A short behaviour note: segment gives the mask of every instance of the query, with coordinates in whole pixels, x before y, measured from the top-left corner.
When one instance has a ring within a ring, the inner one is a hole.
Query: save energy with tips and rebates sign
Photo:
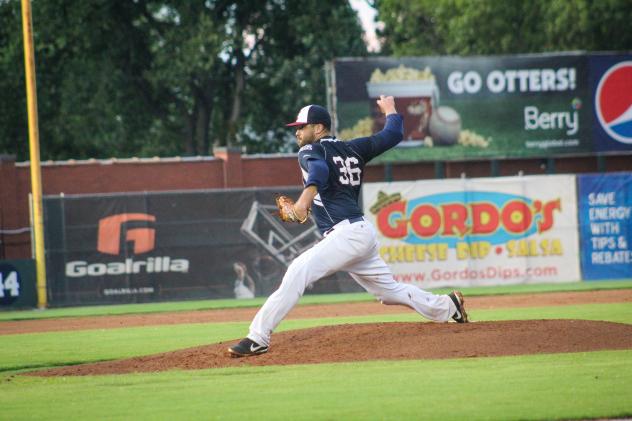
[[[375,224],[379,236],[381,256],[390,266],[396,279],[401,282],[413,283],[423,287],[495,285],[548,282],[567,282],[580,279],[575,176],[550,176],[511,177],[488,179],[464,179],[365,184],[363,191],[365,214]]]

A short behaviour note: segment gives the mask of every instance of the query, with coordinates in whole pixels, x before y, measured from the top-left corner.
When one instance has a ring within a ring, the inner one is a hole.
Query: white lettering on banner
[[[530,278],[544,278],[558,275],[558,268],[554,266],[548,266],[525,268],[493,266],[489,266],[481,269],[469,269],[453,270],[436,268],[426,272],[407,273],[395,274],[394,277],[396,281],[404,283],[420,283],[426,281],[470,281],[500,278],[504,280]]]
[[[621,232],[620,226],[619,222],[605,222],[595,223],[591,222],[590,227],[592,235],[605,235],[620,234]]]
[[[477,72],[471,71],[464,73],[457,71],[451,73],[447,78],[448,87],[452,93],[459,94],[466,92],[472,94],[479,92],[482,86],[482,81],[481,77]]]
[[[632,211],[632,207],[618,206],[620,207],[607,207],[589,208],[589,218],[591,221],[600,220],[622,220],[629,219]]]
[[[595,192],[588,194],[588,201],[590,206],[607,206],[612,205],[610,206],[616,205],[616,192],[605,192],[593,193]]]
[[[616,251],[607,251],[591,252],[591,260],[593,264],[611,264],[632,263],[632,251],[628,250],[620,250]]]
[[[542,149],[554,148],[565,147],[571,147],[578,146],[580,143],[579,139],[573,138],[568,139],[557,139],[535,140],[525,140],[525,147],[531,149],[535,148]]]
[[[564,68],[554,69],[546,68],[544,69],[519,69],[491,70],[485,79],[487,89],[492,93],[536,92],[567,91],[576,90],[576,68]],[[475,71],[454,71],[448,75],[447,86],[452,94],[474,94],[479,92],[483,85],[481,75]]]
[[[624,220],[629,218],[632,210],[632,207],[618,206],[620,207],[612,207],[590,208],[589,211],[589,218],[591,221],[596,220]]]
[[[66,264],[66,276],[76,278],[88,276],[118,275],[125,274],[131,274],[144,272],[148,273],[175,272],[187,273],[189,269],[189,260],[185,259],[172,259],[168,256],[162,257],[150,257],[146,260],[135,261],[129,257],[123,262],[97,263],[89,263],[85,261],[71,261]]]
[[[570,136],[576,134],[579,128],[579,116],[577,111],[569,112],[540,112],[538,108],[534,106],[528,106],[524,108],[524,126],[525,130],[543,130],[566,129],[566,134]]]
[[[5,290],[8,291],[11,297],[15,297],[19,296],[19,291],[20,287],[18,279],[18,275],[16,271],[13,271],[3,276],[3,272],[0,272],[0,298],[5,298]]]
[[[139,288],[112,288],[103,290],[103,294],[107,296],[112,295],[122,295],[145,294],[149,294],[154,293],[154,287],[141,287]]]
[[[632,263],[632,251],[628,250],[628,239],[626,235],[620,235],[626,233],[627,222],[625,222],[622,229],[621,221],[629,221],[632,214],[632,207],[628,206],[617,206],[617,195],[615,191],[605,191],[603,192],[592,192],[588,194],[588,218],[590,222],[591,245],[593,250],[590,255],[591,263],[595,265],[616,265]]]
[[[592,245],[593,249],[600,250],[605,248],[612,249],[616,249],[617,245],[616,241],[614,237],[592,237],[591,240]]]

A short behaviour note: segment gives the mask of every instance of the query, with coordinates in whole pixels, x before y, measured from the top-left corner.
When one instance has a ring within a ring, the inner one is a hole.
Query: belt
[[[339,222],[328,230],[323,233],[323,237],[325,237],[333,231],[336,227],[344,225],[348,225],[365,220],[363,216],[359,216],[359,217],[350,218]]]

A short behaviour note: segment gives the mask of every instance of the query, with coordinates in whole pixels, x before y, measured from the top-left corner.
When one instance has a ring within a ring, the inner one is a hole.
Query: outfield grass
[[[62,308],[55,308],[43,310],[26,310],[0,311],[0,321],[70,317],[114,315],[205,310],[231,308],[249,308],[261,306],[266,299],[262,297],[253,299],[240,300],[230,299],[202,300],[175,302],[133,304]],[[627,289],[632,288],[632,280],[620,280],[616,281],[604,281],[576,282],[549,284],[536,284],[478,287],[460,288],[465,294],[471,296],[504,295],[526,293],[538,293],[618,289]],[[375,300],[373,296],[367,293],[339,293],[337,294],[320,294],[306,295],[300,299],[300,304],[328,304],[348,302],[363,302]],[[452,290],[448,288],[430,289],[437,294],[443,294]]]
[[[201,419],[271,419],[288,420],[317,419],[366,420],[380,419],[449,420],[578,419],[632,415],[632,405],[629,400],[629,387],[632,380],[632,351],[603,352],[471,359],[353,363],[188,371],[118,376],[49,378],[13,377],[10,382],[3,381],[0,403],[4,419]]]
[[[430,419],[445,420],[582,419],[632,416],[632,350],[444,360],[387,361],[294,366],[252,367],[86,377],[38,378],[19,376],[21,370],[129,357],[179,349],[242,337],[247,330],[248,322],[154,326],[82,331],[56,332],[0,336],[0,419],[293,419]],[[602,320],[632,324],[632,304],[617,303],[470,311],[474,320],[495,320],[564,318]],[[404,310],[402,314],[283,321],[279,331],[339,323],[422,320],[416,314]],[[508,293],[512,291],[500,289],[494,293]],[[522,286],[514,291],[525,292]]]
[[[17,370],[30,369],[115,359],[152,354],[224,341],[243,337],[247,332],[249,322],[190,324],[72,331],[9,335],[0,335],[0,372],[10,373]],[[500,320],[567,319],[600,320],[632,324],[632,305],[624,303],[615,304],[594,304],[558,307],[540,307],[511,309],[475,310],[471,311],[471,318],[480,321]],[[402,322],[424,321],[415,313],[402,308],[402,314],[290,320],[283,321],[277,331],[282,331],[345,323]]]

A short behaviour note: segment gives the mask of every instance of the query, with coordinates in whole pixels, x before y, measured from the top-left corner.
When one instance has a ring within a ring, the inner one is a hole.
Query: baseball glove
[[[290,198],[284,195],[280,195],[276,197],[276,204],[279,212],[279,216],[282,221],[287,222],[297,222],[303,224],[308,220],[309,216],[309,209],[304,219],[300,219],[296,214],[294,207],[294,201]]]

